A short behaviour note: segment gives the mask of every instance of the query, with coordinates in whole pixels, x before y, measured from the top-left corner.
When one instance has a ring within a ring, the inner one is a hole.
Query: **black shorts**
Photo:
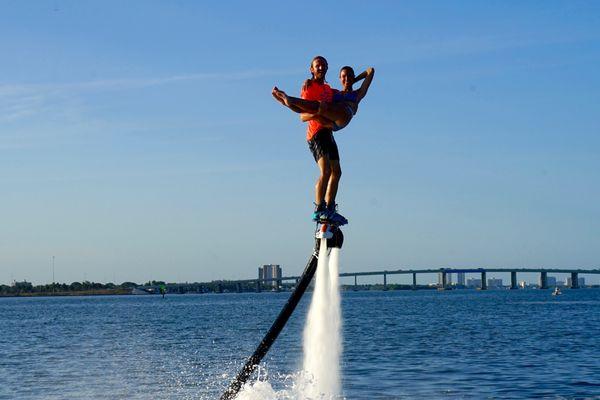
[[[308,145],[311,152],[316,162],[322,157],[326,157],[330,160],[339,160],[340,159],[337,145],[333,136],[333,131],[328,128],[323,128],[316,133],[311,140],[308,141]]]

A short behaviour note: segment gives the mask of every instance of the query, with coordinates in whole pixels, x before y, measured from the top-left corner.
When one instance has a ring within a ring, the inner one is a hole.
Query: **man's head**
[[[328,65],[327,61],[324,57],[320,56],[315,56],[311,62],[310,71],[312,75],[312,79],[319,82],[324,82],[326,73],[328,69]]]
[[[355,78],[355,74],[353,68],[349,66],[345,66],[341,68],[340,73],[340,81],[344,90],[352,90],[352,86],[354,82]]]

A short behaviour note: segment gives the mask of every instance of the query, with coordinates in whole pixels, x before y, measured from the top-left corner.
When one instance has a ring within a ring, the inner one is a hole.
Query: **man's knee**
[[[332,165],[331,170],[331,178],[337,180],[338,180],[341,178],[342,172],[339,163],[335,163],[337,164]]]
[[[323,179],[328,179],[331,175],[332,171],[332,167],[329,160],[323,157],[323,158],[319,159],[318,163],[321,175],[320,178]]]

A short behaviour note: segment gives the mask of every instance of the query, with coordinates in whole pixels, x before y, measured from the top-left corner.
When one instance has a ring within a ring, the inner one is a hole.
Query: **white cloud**
[[[284,76],[302,73],[304,69],[271,70],[263,69],[221,73],[220,72],[196,73],[157,77],[114,79],[110,79],[65,83],[17,84],[8,84],[0,85],[0,122],[13,122],[39,114],[50,106],[56,106],[57,100],[61,103],[67,98],[89,92],[133,90],[147,87],[185,82],[214,80],[225,81],[254,79],[263,77]]]

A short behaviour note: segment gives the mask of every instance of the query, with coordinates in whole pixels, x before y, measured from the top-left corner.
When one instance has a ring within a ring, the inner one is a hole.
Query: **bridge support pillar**
[[[383,289],[384,291],[387,290],[387,275],[385,272],[383,275]]]
[[[353,290],[356,291],[357,291],[357,275],[354,275],[354,286]]]
[[[438,274],[438,290],[446,290],[448,285],[448,276],[447,272],[443,271],[440,271]]]
[[[483,271],[481,273],[481,283],[480,290],[487,290],[487,286],[486,273],[487,272]]]
[[[548,289],[547,278],[547,273],[546,271],[542,271],[540,275],[540,281],[539,286],[540,284],[540,289]]]
[[[517,289],[518,288],[517,283],[517,272],[515,271],[511,271],[511,284],[510,288],[513,290]]]
[[[261,285],[260,280],[257,280],[256,283],[256,292],[261,292]]]
[[[412,290],[416,290],[417,288],[417,281],[416,276],[417,274],[413,272],[412,275],[413,281],[412,286]]]
[[[578,289],[579,287],[578,273],[576,272],[572,272],[571,275],[571,289]]]

